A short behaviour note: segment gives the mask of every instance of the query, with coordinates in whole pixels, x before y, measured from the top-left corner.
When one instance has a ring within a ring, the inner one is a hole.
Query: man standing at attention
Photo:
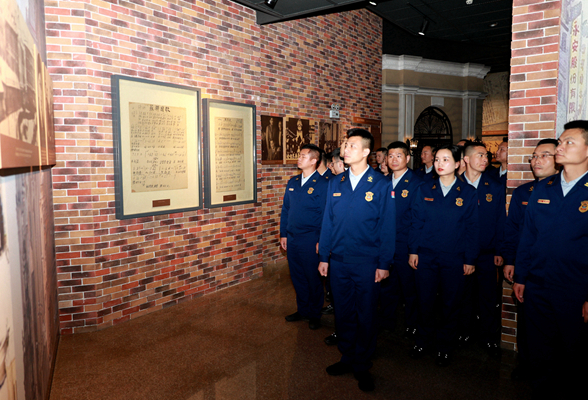
[[[539,182],[557,173],[558,168],[555,162],[555,154],[558,143],[556,139],[543,139],[538,144],[530,158],[530,164],[535,180],[524,184],[513,190],[508,215],[505,225],[505,237],[503,249],[504,261],[504,276],[507,281],[512,283],[516,264],[516,251],[518,246],[523,225],[524,214],[535,185]],[[517,360],[518,364],[511,374],[511,379],[522,380],[529,377],[529,363],[525,316],[523,304],[517,301],[517,328],[516,332],[517,346]]]
[[[537,183],[529,200],[525,214],[523,228],[517,254],[513,289],[518,300],[524,303],[527,325],[527,334],[532,374],[532,387],[537,398],[581,398],[585,397],[586,361],[586,335],[588,331],[588,258],[586,254],[588,243],[588,121],[578,120],[565,124],[556,149],[555,162],[563,166],[563,171]]]
[[[433,172],[433,163],[434,159],[432,146],[427,145],[422,148],[421,154],[421,158],[422,164],[415,172],[416,175],[421,178],[430,177]]]
[[[501,300],[498,294],[498,268],[503,266],[502,247],[506,217],[505,198],[505,188],[496,180],[487,174],[483,174],[487,167],[489,162],[485,145],[481,142],[467,141],[464,147],[464,161],[466,165],[466,170],[463,176],[469,184],[476,189],[478,200],[479,220],[478,218],[480,252],[475,265],[475,272],[470,276],[466,278],[466,285],[464,295],[464,313],[466,317],[462,319],[462,326],[460,339],[464,345],[468,340],[475,320],[474,304],[478,304],[479,322],[479,341],[490,355],[497,357],[500,353],[500,307],[497,307]]]
[[[319,262],[317,250],[327,195],[328,181],[315,171],[320,159],[320,150],[315,144],[305,144],[301,148],[297,164],[303,173],[292,177],[288,182],[284,196],[280,224],[280,243],[282,248],[287,251],[287,256],[291,277],[296,293],[297,311],[290,315],[286,316],[286,321],[291,322],[308,319],[310,329],[317,329],[321,327],[320,319],[323,302],[323,285],[317,269]]]
[[[369,370],[372,366],[371,359],[376,347],[376,316],[380,282],[389,276],[389,266],[393,262],[395,243],[395,205],[390,180],[373,170],[368,164],[368,158],[373,148],[374,138],[367,130],[356,128],[348,131],[348,139],[344,154],[345,163],[349,165],[349,169],[332,180],[329,187],[319,246],[320,261],[319,268],[321,275],[326,276],[330,264],[331,285],[336,306],[335,313],[339,349],[342,354],[341,360],[326,368],[328,375],[341,375],[353,372],[361,391],[370,391],[374,389],[374,382]]]
[[[408,243],[409,232],[411,228],[412,206],[414,202],[414,197],[422,181],[408,166],[411,158],[409,148],[406,143],[398,141],[391,143],[388,147],[388,157],[387,161],[389,169],[393,172],[392,181],[392,188],[395,194],[396,222],[396,242],[393,268],[390,272],[390,277],[381,284],[381,292],[380,307],[382,316],[380,326],[394,332],[396,320],[396,313],[401,297],[404,302],[405,331],[404,336],[411,339],[415,336],[418,319],[418,303],[415,276],[415,270],[408,265],[409,256]]]

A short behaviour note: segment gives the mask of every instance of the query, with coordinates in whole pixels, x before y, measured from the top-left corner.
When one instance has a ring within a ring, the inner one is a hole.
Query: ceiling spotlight
[[[373,6],[377,6],[377,2],[372,0],[373,1],[369,1],[369,4]]]
[[[498,23],[494,22],[496,23],[491,23],[489,26],[493,28],[494,27],[498,26]]]
[[[469,5],[473,4],[473,0],[466,0],[466,4]]]
[[[418,33],[419,35],[423,36],[425,35],[425,31],[428,25],[428,20],[426,19],[424,19],[421,27]]]
[[[269,7],[273,9],[277,3],[279,1],[277,0],[265,0],[265,4]]]

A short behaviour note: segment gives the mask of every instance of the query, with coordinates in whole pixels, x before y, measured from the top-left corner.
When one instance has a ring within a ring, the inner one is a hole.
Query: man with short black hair
[[[291,178],[288,182],[284,196],[280,224],[280,245],[286,251],[291,277],[296,293],[297,311],[290,315],[286,316],[286,321],[291,322],[307,319],[311,330],[321,328],[321,311],[323,303],[323,287],[320,275],[317,271],[319,260],[317,252],[318,243],[326,201],[328,181],[315,171],[320,155],[320,150],[315,144],[306,144],[301,147],[297,165],[303,172]]]
[[[331,178],[333,175],[331,171],[328,167],[327,155],[324,150],[323,150],[319,148],[320,152],[320,156],[319,163],[317,167],[317,172],[322,176],[327,179]]]
[[[502,184],[505,189],[507,184],[508,160],[508,138],[503,138],[503,142],[498,146],[496,153],[496,161],[500,163],[500,167],[487,172],[490,174]]]
[[[503,251],[505,264],[504,269],[504,276],[509,282],[513,280],[516,262],[516,253],[522,229],[524,214],[535,185],[540,181],[557,173],[559,168],[555,162],[555,154],[558,143],[556,139],[544,139],[539,142],[530,158],[530,164],[535,180],[524,184],[515,189],[512,194],[507,219],[505,225],[505,237]],[[526,337],[526,323],[523,303],[517,302],[517,329],[516,333],[518,354],[517,358],[518,364],[511,374],[511,378],[516,380],[528,378],[530,370],[528,348]]]
[[[332,161],[329,165],[329,169],[330,169],[333,175],[338,175],[344,172],[345,172],[345,165],[341,157],[341,148],[337,148],[331,153],[331,157]]]
[[[526,208],[523,227],[516,257],[516,266],[513,290],[518,300],[524,302],[527,324],[528,345],[532,371],[532,384],[536,398],[581,398],[585,390],[585,382],[587,371],[586,352],[588,325],[588,258],[584,252],[588,247],[588,121],[578,120],[565,124],[556,149],[555,162],[563,166],[562,172],[537,182]]]
[[[476,142],[468,141],[464,146],[464,155],[463,160],[466,165],[466,170],[463,176],[469,184],[475,188],[478,198],[479,222],[479,234],[480,252],[475,265],[475,271],[471,276],[467,277],[463,303],[465,316],[462,320],[462,325],[460,335],[461,345],[469,340],[475,319],[474,304],[478,304],[479,324],[479,340],[491,356],[498,356],[500,352],[500,329],[501,325],[500,310],[501,298],[498,294],[498,274],[497,267],[503,266],[502,246],[506,216],[505,199],[505,191],[503,186],[493,178],[484,173],[489,163],[486,147],[482,142]]]
[[[433,150],[432,146],[427,145],[422,147],[421,156],[422,165],[418,169],[414,171],[416,175],[423,179],[426,177],[431,177],[434,172],[433,164],[434,158]]]
[[[388,156],[387,161],[388,167],[392,172],[392,187],[394,194],[396,206],[396,241],[394,259],[389,278],[382,282],[380,303],[381,315],[381,326],[385,329],[394,331],[396,320],[396,312],[402,296],[404,303],[405,337],[410,339],[415,336],[418,319],[418,302],[415,275],[415,270],[409,266],[408,261],[409,257],[408,242],[414,198],[418,188],[422,184],[422,180],[407,166],[411,159],[410,150],[406,143],[398,141],[391,143],[388,147]]]
[[[378,171],[379,172],[384,173],[381,169],[381,164],[386,161],[387,155],[387,149],[384,147],[382,147],[376,150],[376,161],[377,165],[374,169]]]
[[[376,313],[380,282],[389,275],[389,266],[393,262],[395,242],[395,207],[390,180],[375,171],[368,165],[368,158],[373,148],[373,136],[367,130],[356,128],[348,131],[348,138],[344,153],[345,161],[349,166],[348,170],[330,181],[319,246],[320,261],[319,268],[321,275],[326,276],[330,265],[331,286],[335,303],[335,319],[337,328],[338,346],[342,354],[341,360],[326,369],[329,375],[341,375],[353,372],[361,391],[370,391],[374,389],[374,381],[368,370],[372,367],[371,358],[376,348]]]

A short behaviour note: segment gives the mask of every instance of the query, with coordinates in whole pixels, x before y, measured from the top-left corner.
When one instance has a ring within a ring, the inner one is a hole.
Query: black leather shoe
[[[334,314],[334,308],[332,304],[330,304],[325,307],[322,308],[321,313],[324,315],[329,315]]]
[[[328,345],[336,345],[338,342],[338,340],[336,332],[334,332],[323,340]]]
[[[365,392],[373,391],[375,388],[374,381],[372,375],[367,371],[363,371],[365,372],[360,372],[354,373],[354,377],[358,380],[358,385],[359,389]]]
[[[321,328],[322,325],[321,322],[320,318],[316,319],[310,319],[309,322],[309,327],[311,330],[315,330]]]
[[[438,353],[435,360],[435,364],[441,367],[446,367],[450,362],[450,357],[448,353],[438,352]]]
[[[409,356],[413,359],[419,359],[425,355],[426,353],[426,349],[422,347],[415,345],[411,350],[409,354]]]
[[[304,319],[303,317],[299,312],[295,312],[295,313],[289,315],[285,317],[285,320],[288,322],[292,322],[299,321]]]
[[[487,353],[490,357],[498,358],[501,354],[501,350],[497,343],[486,343],[484,347]]]
[[[353,370],[352,365],[344,363],[340,361],[326,368],[326,372],[330,375],[333,376],[337,376],[353,372]]]

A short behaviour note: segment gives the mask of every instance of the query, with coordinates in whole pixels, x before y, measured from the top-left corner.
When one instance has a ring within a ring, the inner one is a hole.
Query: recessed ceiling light
[[[498,23],[492,23],[488,26],[493,27],[499,26],[498,25]]]
[[[377,5],[376,1],[369,1],[369,4],[373,6],[377,6]]]

